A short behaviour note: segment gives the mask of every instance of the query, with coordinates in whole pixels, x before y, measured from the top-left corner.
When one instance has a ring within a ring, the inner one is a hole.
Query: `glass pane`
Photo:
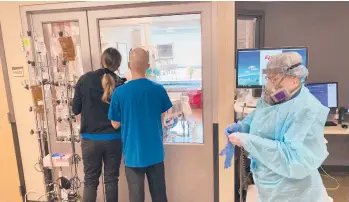
[[[166,89],[173,103],[174,108],[170,109],[166,121],[169,127],[164,139],[165,143],[192,143],[203,144],[202,107],[202,71],[201,26],[201,19],[200,14],[189,14],[187,15],[180,15],[121,19],[103,20],[99,21],[101,41],[101,52],[109,47],[114,47],[120,50],[123,57],[123,61],[119,72],[120,76],[129,77],[129,71],[127,66],[128,56],[128,50],[134,47],[142,47],[147,49],[150,54],[150,67],[147,73],[147,77],[163,85]]]
[[[56,141],[70,141],[72,133],[77,140],[79,136],[80,125],[79,121],[74,119],[72,127],[69,122],[70,116],[69,110],[70,104],[69,104],[74,94],[74,87],[78,79],[83,73],[82,59],[80,41],[79,26],[78,22],[58,22],[56,23],[44,23],[43,26],[44,36],[47,52],[47,60],[49,69],[43,70],[43,77],[45,77],[55,85],[45,85],[46,98],[51,100],[47,104],[49,107],[51,104],[53,109],[56,113],[49,114],[49,121],[54,122],[55,130],[51,132],[56,135]],[[62,49],[58,39],[61,36],[71,36],[75,48],[76,56],[75,61],[68,62],[64,61]]]
[[[239,17],[237,20],[237,49],[246,49],[255,48],[256,40],[256,28],[257,18],[253,17],[249,17],[247,16],[245,17]],[[235,93],[238,102],[246,102],[246,98],[253,94],[251,89],[237,88],[235,89]],[[243,113],[237,113],[236,116],[237,119],[242,119],[243,117]]]
[[[255,41],[256,35],[255,37],[256,30],[256,26],[257,18],[253,18],[243,17],[244,18],[239,18],[237,21],[237,48],[239,49],[243,49],[254,48],[255,46]]]

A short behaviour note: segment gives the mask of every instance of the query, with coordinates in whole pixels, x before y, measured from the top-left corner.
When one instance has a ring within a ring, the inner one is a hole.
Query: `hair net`
[[[267,73],[271,72],[280,73],[291,76],[295,76],[303,80],[308,76],[308,69],[303,65],[302,64],[302,57],[299,53],[295,52],[286,52],[288,53],[283,53],[278,55],[272,56],[268,63],[266,68],[263,72],[263,73]]]

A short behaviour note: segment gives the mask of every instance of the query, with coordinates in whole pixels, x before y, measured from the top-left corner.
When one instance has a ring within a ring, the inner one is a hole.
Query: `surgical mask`
[[[275,85],[270,81],[267,82],[265,87],[266,91],[267,100],[266,101],[271,104],[276,104],[289,99],[292,97],[293,93],[291,93],[285,88],[278,88],[278,87],[282,82],[284,78],[283,76],[280,81]],[[272,102],[272,103],[269,102],[273,101]]]

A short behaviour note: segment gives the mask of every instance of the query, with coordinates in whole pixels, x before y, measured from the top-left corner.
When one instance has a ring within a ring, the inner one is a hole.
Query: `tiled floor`
[[[334,202],[349,202],[349,172],[347,173],[329,173],[331,176],[337,179],[340,185],[340,187],[336,190],[328,190],[328,194],[333,198]],[[334,180],[327,177],[323,177],[323,180],[326,188],[333,188],[337,186],[336,182]]]

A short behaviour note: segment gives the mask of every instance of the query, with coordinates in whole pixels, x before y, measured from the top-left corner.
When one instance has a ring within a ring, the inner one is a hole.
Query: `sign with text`
[[[22,67],[12,67],[12,73],[13,77],[24,77],[24,68]]]

